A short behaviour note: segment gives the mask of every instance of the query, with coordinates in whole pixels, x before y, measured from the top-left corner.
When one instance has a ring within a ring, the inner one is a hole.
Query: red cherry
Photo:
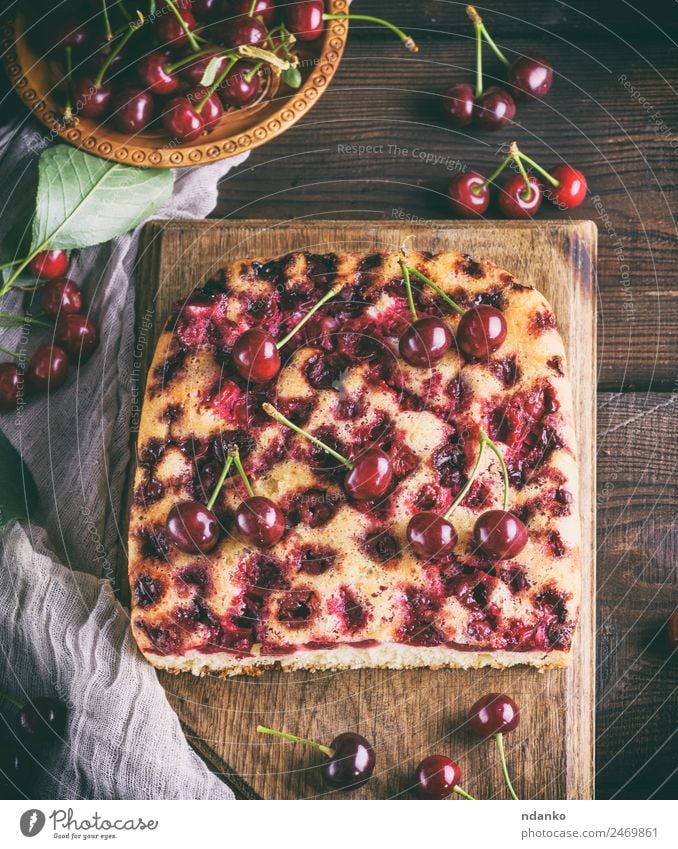
[[[16,405],[21,378],[17,364],[12,362],[4,362],[0,364],[0,411],[5,412],[15,409]]]
[[[416,793],[420,798],[441,800],[446,798],[453,792],[461,777],[461,770],[457,763],[444,755],[432,755],[420,762],[415,771]]]
[[[217,26],[218,41],[228,48],[234,48],[244,45],[263,45],[266,39],[267,33],[266,28],[262,22],[248,15],[242,15]]]
[[[440,360],[452,345],[453,337],[448,325],[444,320],[434,317],[426,317],[417,320],[404,332],[399,341],[399,351],[404,360],[412,366],[427,368]]]
[[[480,216],[487,211],[490,200],[490,191],[484,177],[476,172],[470,171],[457,174],[452,179],[448,187],[448,200],[450,207],[454,213],[463,218],[472,218]]]
[[[543,195],[541,186],[535,177],[528,175],[528,181],[532,190],[528,192],[523,175],[517,174],[511,176],[504,184],[498,198],[498,204],[501,211],[507,218],[520,219],[529,219],[533,217],[541,206]]]
[[[254,8],[252,12],[252,0],[235,0],[232,4],[232,14],[249,16],[250,12],[254,18],[261,18],[268,27],[273,23],[276,13],[276,5],[275,0],[256,0]]]
[[[68,19],[56,22],[56,28],[49,37],[52,44],[60,48],[71,47],[77,50],[85,47],[90,38],[90,34],[85,25],[73,18],[66,18]]]
[[[668,620],[665,631],[668,644],[671,648],[678,648],[678,609],[676,609]],[[7,363],[2,365],[8,365]]]
[[[40,297],[41,306],[47,317],[55,321],[62,315],[81,313],[83,305],[83,300],[80,288],[71,280],[67,278],[58,278],[47,283],[41,288]]]
[[[481,304],[466,311],[459,324],[456,336],[458,346],[465,355],[472,358],[486,358],[500,347],[507,335],[507,326],[506,321],[500,310],[485,304]]]
[[[284,18],[286,26],[299,40],[308,41],[317,39],[322,33],[324,26],[323,16],[324,8],[323,0],[307,0],[307,2],[294,2],[284,6]]]
[[[56,325],[55,336],[56,342],[65,349],[71,359],[86,362],[98,345],[98,332],[92,321],[84,316],[76,314],[66,314],[59,318]]]
[[[472,86],[466,83],[459,83],[454,85],[446,91],[443,97],[443,111],[447,119],[447,123],[454,127],[463,127],[467,126],[471,123],[473,115],[474,99],[474,91]]]
[[[196,17],[202,20],[210,20],[215,18],[219,14],[222,3],[222,0],[192,0],[192,11]]]
[[[129,86],[120,90],[113,100],[112,109],[112,120],[116,128],[122,133],[134,135],[144,130],[150,123],[154,116],[155,106],[153,98],[151,94],[137,87]]]
[[[113,93],[113,85],[109,82],[103,82],[97,87],[93,77],[81,76],[73,79],[72,86],[72,98],[76,114],[82,117],[97,119],[105,115],[108,111]]]
[[[155,24],[155,33],[160,43],[171,48],[176,48],[188,43],[189,40],[184,28],[176,17],[170,10],[166,10],[166,13],[156,17]],[[197,23],[192,13],[184,8],[178,8],[180,15],[184,22],[188,30],[192,32],[196,29]]]
[[[551,176],[559,182],[558,187],[550,189],[550,198],[556,204],[566,208],[574,208],[580,205],[586,197],[587,189],[587,182],[582,172],[568,165],[558,165],[550,171]]]
[[[143,56],[137,64],[136,69],[137,75],[142,85],[153,94],[163,96],[171,94],[176,91],[179,86],[179,78],[167,70],[168,61],[167,56],[164,52],[156,51]]]
[[[47,742],[63,735],[68,715],[68,708],[63,702],[49,697],[36,697],[22,707],[16,716],[15,725],[20,735],[28,742]]]
[[[526,527],[518,517],[507,511],[495,509],[487,511],[480,515],[474,525],[474,540],[486,555],[494,559],[502,560],[514,558],[522,551],[527,542],[528,536]]]
[[[174,505],[169,512],[166,522],[166,528],[169,538],[181,551],[191,554],[197,553],[207,554],[214,549],[219,540],[219,525],[215,515],[202,504],[196,501],[189,500]]]
[[[43,344],[37,348],[30,360],[27,372],[27,379],[30,386],[37,391],[44,391],[57,388],[65,382],[68,371],[68,358],[66,352],[61,348],[55,345]]]
[[[280,355],[274,337],[262,330],[250,329],[239,336],[234,345],[232,353],[234,366],[238,372],[244,379],[256,383],[266,383],[271,380],[279,373],[281,366]]]
[[[359,501],[376,499],[382,496],[388,489],[391,483],[393,475],[393,469],[390,459],[386,453],[380,449],[372,448],[363,452],[354,463],[352,468],[346,476],[344,485],[347,492],[352,498]]]
[[[457,542],[457,534],[451,523],[434,512],[425,511],[414,514],[410,520],[407,529],[407,538],[414,551],[423,558],[428,559],[445,556],[453,550]]]
[[[488,739],[499,733],[504,734],[515,729],[518,725],[520,720],[520,711],[518,706],[508,695],[496,693],[489,693],[477,700],[469,711],[469,722],[471,730],[479,737],[483,739]]]
[[[185,96],[179,96],[169,100],[165,106],[162,116],[163,126],[168,134],[182,142],[189,142],[195,140],[203,133],[205,126],[202,116],[195,111],[195,107]]]
[[[250,79],[249,75],[252,69],[252,65],[245,62],[238,62],[226,76],[219,90],[220,96],[225,105],[237,107],[244,107],[256,99],[261,90],[261,77],[255,72]]]
[[[66,273],[69,263],[68,253],[65,250],[47,250],[39,252],[30,262],[29,267],[31,274],[40,279],[50,280],[61,277]]]
[[[515,96],[522,100],[527,100],[544,97],[550,89],[553,81],[553,69],[544,58],[536,54],[527,54],[516,58],[509,66],[507,72],[507,81],[511,86]]]
[[[473,122],[482,129],[490,131],[501,129],[512,121],[515,115],[515,102],[509,92],[497,86],[491,86],[475,101],[473,113]]]
[[[199,114],[203,121],[206,130],[211,131],[218,123],[224,113],[222,103],[215,91],[208,98],[203,105]],[[194,104],[200,104],[209,91],[200,85],[190,90],[187,95],[187,99]]]
[[[246,540],[261,548],[268,548],[276,544],[284,534],[285,528],[285,518],[283,513],[270,499],[258,496],[249,498],[240,504],[235,513],[235,521],[237,529]]]
[[[376,762],[376,756],[373,748],[369,742],[362,736],[352,732],[344,732],[333,739],[329,747],[334,753],[322,768],[323,777],[326,784],[334,788],[345,790],[357,788],[366,782],[372,775]]]

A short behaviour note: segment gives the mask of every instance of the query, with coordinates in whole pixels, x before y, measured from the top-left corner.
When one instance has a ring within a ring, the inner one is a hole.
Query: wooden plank
[[[468,39],[459,36],[426,44],[415,57],[389,42],[350,41],[338,73],[325,96],[297,127],[257,152],[222,184],[216,216],[288,219],[289,215],[374,218],[392,225],[400,216],[425,220],[451,217],[445,201],[446,186],[457,168],[468,168],[489,174],[499,162],[497,146],[513,139],[546,166],[564,159],[586,171],[591,194],[600,198],[568,213],[544,203],[536,221],[592,218],[599,225],[600,243],[598,272],[601,325],[598,353],[600,389],[671,389],[675,376],[674,356],[678,346],[678,297],[674,269],[678,239],[674,216],[678,169],[674,138],[678,122],[678,101],[671,86],[675,84],[675,55],[660,42],[644,45],[640,54],[611,40],[569,45],[545,37],[539,48],[552,57],[557,73],[552,91],[544,102],[519,106],[516,125],[497,134],[446,128],[440,114],[440,93],[453,82],[473,79],[473,48]],[[511,41],[515,50],[527,50],[531,43],[524,38]],[[644,100],[642,104],[619,79],[622,74]],[[359,155],[349,152],[352,144],[373,146]],[[661,112],[661,121],[651,119],[651,106]],[[488,72],[498,74],[499,68],[488,59]],[[496,208],[490,207],[488,218],[499,217]]]
[[[366,222],[283,222],[161,222],[146,227],[140,256],[138,309],[139,333],[145,328],[144,355],[152,355],[152,340],[164,323],[170,304],[226,261],[246,256],[275,256],[299,248],[322,251],[397,248],[408,233],[414,235],[414,246],[433,250],[458,249],[491,259],[543,290],[553,303],[570,357],[579,432],[583,529],[583,606],[571,670],[541,674],[529,669],[465,671],[403,671],[376,670],[319,674],[270,672],[258,680],[159,676],[197,749],[219,773],[236,780],[245,796],[255,793],[266,798],[305,798],[323,794],[314,754],[307,749],[260,738],[254,730],[259,722],[327,741],[343,729],[356,728],[376,743],[380,763],[374,779],[354,795],[363,798],[387,798],[405,791],[413,765],[425,754],[440,750],[454,754],[464,766],[467,789],[485,799],[504,795],[493,750],[472,740],[464,728],[466,710],[481,693],[498,689],[510,691],[522,706],[524,719],[519,729],[506,740],[520,794],[532,798],[590,798],[593,793],[594,544],[595,315],[593,289],[596,243],[594,226],[589,222],[544,224],[509,223],[500,225],[430,223],[426,225],[388,226]]]

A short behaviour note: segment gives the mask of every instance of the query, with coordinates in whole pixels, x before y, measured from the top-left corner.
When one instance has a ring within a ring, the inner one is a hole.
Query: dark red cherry
[[[498,198],[498,204],[501,211],[507,218],[518,219],[529,219],[533,217],[541,206],[543,195],[541,186],[534,176],[528,174],[528,181],[531,187],[528,192],[524,178],[519,174],[511,176],[504,184]]]
[[[65,349],[71,359],[86,362],[90,357],[98,345],[98,334],[94,323],[86,317],[78,314],[67,314],[60,317],[56,324],[55,337],[56,342]]]
[[[129,86],[120,90],[114,98],[112,104],[112,120],[117,130],[125,134],[134,135],[142,131],[149,125],[155,114],[155,104],[151,94],[137,87]]]
[[[490,131],[498,130],[507,125],[512,121],[515,115],[515,102],[509,92],[497,86],[491,86],[475,101],[473,113],[473,123],[482,129]]]
[[[416,784],[415,791],[419,798],[441,800],[446,798],[453,792],[461,777],[461,770],[457,763],[444,755],[432,755],[420,762],[415,771],[414,777]]]
[[[404,360],[412,366],[427,368],[441,359],[452,345],[453,337],[448,325],[444,320],[434,317],[426,317],[417,320],[404,332],[399,341],[399,351]]]
[[[263,45],[267,33],[266,28],[262,22],[248,15],[242,15],[217,26],[218,39],[223,45],[229,48],[234,48],[244,45]]]
[[[450,182],[448,188],[448,198],[449,206],[456,215],[465,218],[474,218],[482,215],[487,211],[490,200],[490,191],[485,179],[481,174],[471,171],[456,174]]]
[[[73,78],[72,85],[72,100],[76,114],[83,117],[96,119],[100,118],[108,112],[113,94],[113,85],[109,82],[104,81],[97,87],[93,77],[85,76]]]
[[[504,734],[515,729],[518,725],[520,720],[520,711],[518,706],[508,695],[496,693],[489,693],[476,701],[469,711],[469,722],[471,730],[479,737],[483,739],[491,738],[498,733]]]
[[[280,355],[274,338],[263,330],[251,329],[241,334],[236,341],[233,347],[232,355],[235,368],[244,379],[256,383],[265,383],[271,380],[279,373],[281,366]]]
[[[286,26],[299,40],[304,41],[314,40],[320,36],[324,27],[323,15],[324,9],[323,0],[306,0],[306,2],[298,2],[288,3],[284,6],[283,13]]]
[[[414,551],[420,556],[426,559],[442,557],[452,552],[457,542],[457,534],[451,523],[434,512],[424,511],[413,515],[408,524],[407,531],[407,538]]]
[[[507,511],[497,509],[487,511],[479,516],[474,525],[474,539],[476,543],[489,558],[501,560],[514,558],[522,551],[527,542],[528,536],[526,527],[518,517]]]
[[[65,20],[59,21],[57,20],[55,29],[49,37],[52,44],[60,48],[71,47],[77,50],[85,47],[90,38],[90,34],[86,26],[74,18],[66,18]]]
[[[509,66],[507,72],[507,81],[511,86],[515,97],[522,100],[529,100],[533,98],[542,98],[547,94],[551,87],[553,79],[553,69],[543,57],[535,54],[526,54],[516,58]]]
[[[67,278],[58,278],[48,282],[41,288],[40,295],[41,306],[47,317],[55,321],[63,315],[81,313],[83,305],[83,300],[80,288],[71,280]]]
[[[550,170],[551,176],[560,182],[557,188],[550,188],[550,199],[556,204],[565,208],[574,208],[580,205],[586,197],[587,189],[587,182],[582,172],[568,165],[560,165]]]
[[[145,88],[153,94],[163,96],[171,94],[179,88],[179,77],[167,70],[168,60],[167,53],[156,51],[143,56],[136,65],[136,70],[139,81]]]
[[[373,748],[369,742],[362,736],[352,732],[345,732],[335,737],[329,747],[334,753],[322,767],[323,779],[329,787],[345,790],[356,788],[366,783],[373,773],[376,762],[376,756]]]
[[[678,648],[678,609],[676,609],[669,619],[666,626],[665,633],[668,645],[672,648]]]
[[[466,311],[458,326],[456,337],[457,343],[462,352],[470,358],[486,358],[500,347],[507,335],[507,325],[503,314],[496,308],[485,304],[481,304]]]
[[[0,412],[6,412],[16,408],[19,387],[21,382],[21,377],[19,369],[16,363],[10,362],[0,363]]]
[[[68,371],[68,358],[66,352],[56,345],[44,344],[37,348],[30,360],[27,371],[27,379],[29,384],[34,390],[41,391],[58,388],[65,382]]]
[[[275,0],[256,0],[253,11],[252,8],[252,0],[235,0],[232,4],[232,14],[249,16],[251,13],[254,18],[261,18],[268,27],[273,23],[276,13],[276,5]]]
[[[444,114],[447,120],[447,123],[454,127],[463,127],[467,126],[471,123],[473,115],[474,99],[474,91],[472,86],[466,83],[459,83],[454,85],[445,92],[442,105]]]
[[[16,719],[19,732],[23,738],[30,741],[41,742],[53,741],[55,736],[61,737],[65,729],[68,710],[65,704],[55,699],[47,697],[39,697],[34,699],[19,710]]]
[[[210,95],[203,105],[199,114],[204,126],[205,130],[211,130],[216,126],[223,115],[224,111],[221,101],[215,91]],[[197,86],[188,92],[187,97],[190,103],[198,105],[208,93],[207,89],[201,86]]]
[[[376,499],[382,496],[388,489],[391,483],[393,475],[392,464],[387,454],[380,449],[372,448],[362,453],[355,461],[352,468],[346,476],[344,485],[347,492],[352,498],[359,501]]]
[[[236,107],[243,107],[251,103],[257,98],[261,90],[261,77],[256,72],[250,77],[252,65],[245,62],[238,62],[226,76],[219,90],[220,96],[225,105]]]
[[[220,534],[218,522],[213,512],[197,501],[188,500],[174,505],[169,512],[166,523],[167,534],[172,542],[182,551],[190,554],[199,553],[206,554],[212,551],[218,543]]]
[[[204,122],[200,114],[195,111],[195,107],[185,96],[179,96],[169,100],[165,105],[162,116],[163,127],[170,136],[181,142],[188,142],[196,139],[204,132]]]
[[[174,14],[169,9],[165,9],[163,14],[157,16],[155,22],[155,32],[158,40],[163,46],[167,46],[173,49],[188,43],[188,37],[184,28]],[[197,23],[192,13],[187,9],[179,8],[180,15],[185,24],[187,29],[192,32],[196,29]]]
[[[61,277],[66,273],[69,263],[68,255],[66,250],[47,250],[39,252],[30,262],[29,267],[31,274],[40,279],[50,280]]]
[[[190,63],[177,71],[180,77],[193,85],[199,85],[210,62],[217,56],[220,56],[219,61],[216,65],[215,78],[220,75],[228,63],[228,59],[219,48],[215,48],[212,52],[196,58]]]
[[[259,547],[268,548],[276,544],[284,534],[285,526],[285,518],[283,512],[269,499],[258,495],[247,499],[240,504],[235,513],[235,520],[236,526],[241,535],[248,541]]]
[[[211,20],[215,18],[219,15],[223,4],[223,0],[193,0],[192,5],[192,10],[195,16],[201,20]]]

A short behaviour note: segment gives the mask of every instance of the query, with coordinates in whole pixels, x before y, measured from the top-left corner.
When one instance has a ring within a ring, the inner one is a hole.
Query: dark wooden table
[[[516,138],[525,151],[546,165],[565,160],[586,171],[592,197],[571,215],[595,220],[599,229],[598,637],[597,794],[600,798],[676,798],[678,751],[678,651],[672,657],[661,636],[665,621],[678,603],[676,487],[678,384],[678,271],[675,211],[678,206],[678,19],[673,0],[633,5],[622,1],[497,0],[479,9],[496,40],[507,53],[538,49],[550,58],[557,76],[546,101],[519,108],[514,126],[495,134],[447,129],[440,117],[440,92],[456,81],[473,80],[473,41],[463,4],[441,0],[356,2],[356,11],[387,17],[403,26],[421,45],[418,55],[407,54],[386,32],[359,24],[353,25],[346,54],[331,88],[303,121],[279,139],[253,152],[245,166],[232,172],[221,186],[217,216],[284,219],[317,216],[384,219],[446,217],[445,188],[456,168],[468,167],[489,173],[498,162],[498,147]],[[487,55],[488,76],[499,79],[502,68]],[[545,205],[540,218],[567,215]],[[372,146],[371,150],[354,154],[352,145]]]

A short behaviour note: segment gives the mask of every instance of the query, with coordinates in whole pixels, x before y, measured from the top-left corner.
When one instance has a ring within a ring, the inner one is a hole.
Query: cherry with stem
[[[334,788],[344,790],[354,789],[367,782],[373,773],[376,762],[376,757],[373,747],[365,738],[355,732],[344,732],[336,736],[329,746],[304,738],[258,725],[257,733],[265,734],[305,745],[315,749],[327,756],[328,760],[323,766],[322,772],[325,783]]]
[[[107,57],[101,66],[93,82],[94,88],[98,90],[102,85],[105,76],[115,59],[122,51],[135,32],[141,28],[142,22],[136,22],[131,24],[116,46],[110,51]]]
[[[187,24],[182,14],[176,5],[175,0],[165,0],[166,4],[170,9],[183,31],[193,51],[197,52],[200,48],[198,41],[195,35]]]
[[[483,696],[474,703],[469,712],[469,722],[471,730],[481,739],[487,739],[494,737],[496,742],[503,775],[512,799],[519,800],[511,781],[506,760],[503,738],[505,734],[513,730],[518,726],[520,719],[520,710],[515,701],[505,694],[497,693],[490,693]]]
[[[353,463],[322,441],[296,425],[277,410],[270,403],[264,402],[261,407],[271,418],[291,429],[325,451],[348,469],[344,482],[344,487],[348,494],[358,501],[365,501],[377,499],[384,495],[390,487],[393,477],[393,467],[390,459],[385,452],[377,448],[367,448]]]
[[[235,524],[242,537],[246,540],[262,548],[268,548],[276,544],[283,536],[285,529],[285,518],[283,513],[274,502],[264,496],[256,496],[241,461],[237,444],[229,450],[229,455],[232,459],[248,493],[249,497],[240,504],[235,513]]]
[[[458,764],[447,756],[441,755],[431,755],[423,759],[415,769],[415,793],[421,798],[435,800],[442,800],[448,798],[452,792],[468,800],[476,799],[457,785],[461,777],[461,770]]]
[[[404,332],[399,341],[399,351],[404,360],[414,367],[429,367],[434,363],[440,360],[451,347],[453,338],[447,323],[441,319],[433,316],[418,318],[414,302],[409,268],[402,259],[401,264],[405,285],[408,303],[413,321],[409,328]]]

